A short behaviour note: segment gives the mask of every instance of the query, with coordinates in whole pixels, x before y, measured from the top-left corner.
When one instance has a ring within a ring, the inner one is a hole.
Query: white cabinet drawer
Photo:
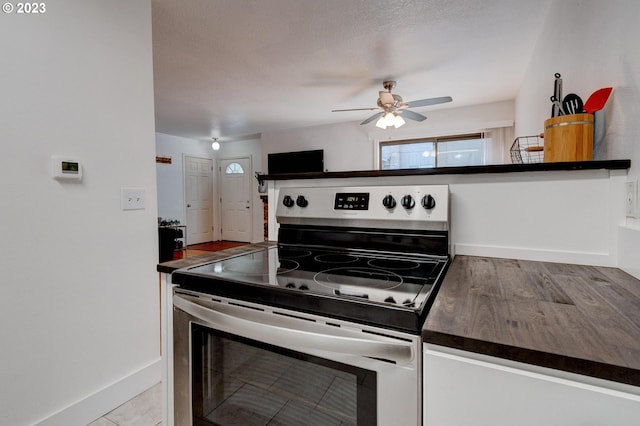
[[[426,344],[424,355],[424,408],[424,426],[541,426],[586,426],[590,425],[627,426],[640,421],[640,392],[639,388],[542,368],[481,355]],[[544,370],[554,373],[547,375]]]

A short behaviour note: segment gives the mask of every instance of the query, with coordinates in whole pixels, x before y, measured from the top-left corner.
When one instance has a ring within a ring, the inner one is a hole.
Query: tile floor
[[[106,414],[102,417],[89,424],[88,426],[163,426],[162,415],[162,397],[161,382]]]

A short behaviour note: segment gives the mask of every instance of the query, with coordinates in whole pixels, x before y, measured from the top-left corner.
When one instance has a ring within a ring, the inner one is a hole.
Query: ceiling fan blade
[[[356,111],[369,111],[378,110],[381,108],[375,107],[371,108],[363,108],[345,109],[341,109],[333,110],[330,112],[337,112]]]
[[[424,121],[427,117],[421,114],[414,112],[410,110],[398,110],[396,113],[402,116],[402,117],[410,119],[416,121]]]
[[[453,100],[450,96],[445,96],[447,97],[442,97],[425,99],[408,102],[406,104],[410,107],[417,107],[433,105],[450,102]]]
[[[380,111],[382,112],[377,113],[370,117],[366,119],[362,122],[360,124],[362,125],[367,124],[382,116],[384,113],[384,111]]]
[[[380,91],[379,94],[379,98],[382,105],[385,105],[394,104],[396,101],[391,93],[384,91]]]

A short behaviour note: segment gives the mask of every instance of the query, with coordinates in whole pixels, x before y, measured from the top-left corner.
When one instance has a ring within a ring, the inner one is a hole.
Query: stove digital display
[[[334,205],[334,210],[368,210],[369,202],[369,193],[336,193]]]

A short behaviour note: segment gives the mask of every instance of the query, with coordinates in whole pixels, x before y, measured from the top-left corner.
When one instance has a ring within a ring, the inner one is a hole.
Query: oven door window
[[[273,346],[217,331],[192,323],[192,365],[193,425],[200,425],[369,425],[377,423],[377,377],[376,372]]]

